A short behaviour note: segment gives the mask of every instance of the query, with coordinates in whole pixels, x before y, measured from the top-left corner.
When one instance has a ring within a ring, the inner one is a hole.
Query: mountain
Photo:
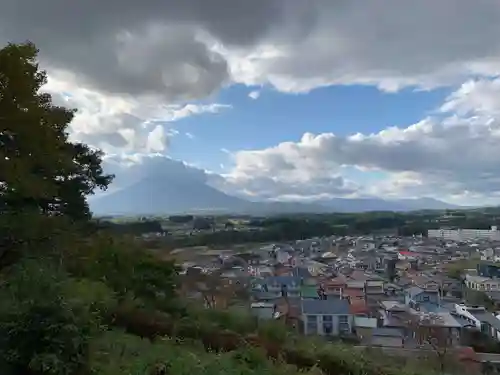
[[[373,198],[348,199],[338,198],[305,203],[297,202],[275,202],[265,201],[253,202],[226,194],[198,179],[178,179],[166,178],[160,175],[154,175],[143,178],[125,188],[89,198],[89,204],[95,215],[153,215],[187,213],[236,213],[260,215],[278,213],[316,213],[339,212],[392,211],[406,211],[426,209],[450,209],[458,207],[430,198],[395,200],[385,200]]]
[[[95,215],[111,214],[115,215],[180,213],[205,210],[216,211],[234,210],[239,212],[248,202],[239,198],[230,196],[204,183],[188,179],[164,179],[152,176],[143,179],[125,188],[99,196],[93,197],[89,200],[90,206]]]
[[[427,209],[436,210],[460,208],[460,206],[452,205],[448,203],[431,198],[402,199],[396,200],[386,200],[374,198],[344,199],[345,198],[336,198],[320,202],[316,201],[326,207],[329,207],[333,210],[341,212],[355,212],[378,211],[405,211],[422,210]]]

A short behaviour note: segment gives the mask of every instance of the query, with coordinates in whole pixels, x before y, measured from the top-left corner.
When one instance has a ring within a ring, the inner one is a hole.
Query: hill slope
[[[91,198],[89,202],[94,213],[100,215],[120,214],[124,215],[190,213],[202,212],[211,213],[241,213],[252,214],[293,213],[297,212],[308,213],[386,211],[405,211],[425,209],[441,209],[458,207],[436,200],[427,198],[421,199],[391,200],[384,200],[375,198],[357,199],[349,199],[337,198],[306,203],[294,202],[277,202],[263,201],[253,202],[224,193],[209,185],[197,179],[176,179],[161,175],[151,175],[119,190]]]

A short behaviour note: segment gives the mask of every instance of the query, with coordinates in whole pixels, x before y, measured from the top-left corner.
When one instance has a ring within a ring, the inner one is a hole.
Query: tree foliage
[[[11,44],[0,50],[0,208],[2,214],[23,211],[39,212],[51,215],[64,215],[75,220],[86,219],[91,215],[85,197],[94,193],[95,189],[105,189],[112,180],[112,176],[104,174],[101,165],[102,153],[82,143],[70,142],[68,138],[68,127],[76,112],[53,104],[51,96],[39,91],[47,81],[46,72],[39,70],[37,62],[37,49],[32,43],[20,44]]]
[[[84,298],[74,292],[90,289],[96,292],[95,285],[84,285],[73,280],[59,266],[37,259],[27,259],[17,264],[9,270],[7,279],[0,287],[0,346],[0,358],[4,366],[8,365],[13,373],[72,374],[86,366],[90,338],[101,329],[100,316],[97,306],[104,301],[100,293],[86,294],[91,298]],[[0,373],[5,373],[7,367],[0,368]]]

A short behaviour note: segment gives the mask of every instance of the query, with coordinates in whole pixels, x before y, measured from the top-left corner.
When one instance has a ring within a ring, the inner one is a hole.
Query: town
[[[407,237],[374,235],[352,236],[328,236],[268,245],[239,251],[231,250],[214,250],[198,252],[182,262],[182,292],[185,297],[202,301],[206,308],[224,309],[233,308],[246,308],[259,320],[277,320],[304,335],[317,335],[329,340],[341,340],[352,342],[359,347],[377,347],[394,355],[413,356],[435,354],[439,360],[451,355],[473,373],[479,368],[490,372],[500,368],[500,311],[500,246],[500,231],[494,226],[490,229],[429,230],[425,235]]]

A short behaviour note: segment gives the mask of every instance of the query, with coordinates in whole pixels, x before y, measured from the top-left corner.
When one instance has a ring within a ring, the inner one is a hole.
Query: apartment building
[[[303,299],[301,303],[302,320],[304,325],[304,334],[308,335],[313,334],[324,336],[332,336],[345,335],[352,332],[354,317],[350,314],[349,307],[349,303],[345,300],[338,299],[336,300],[325,300]]]
[[[495,291],[500,291],[500,279],[492,279],[487,277],[468,275],[466,275],[465,285],[469,288],[475,290],[484,292]]]
[[[489,229],[434,229],[428,230],[428,238],[437,238],[445,240],[460,241],[470,240],[477,239],[500,240],[500,232],[496,226],[493,226]]]

